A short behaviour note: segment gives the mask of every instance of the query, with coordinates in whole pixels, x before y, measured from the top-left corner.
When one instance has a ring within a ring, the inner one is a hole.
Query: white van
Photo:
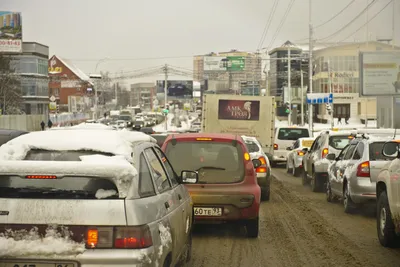
[[[286,126],[287,127],[279,127],[275,128],[274,150],[271,165],[275,167],[277,163],[286,163],[287,159],[287,155],[290,151],[286,149],[292,146],[295,141],[300,138],[306,138],[311,137],[308,127]]]

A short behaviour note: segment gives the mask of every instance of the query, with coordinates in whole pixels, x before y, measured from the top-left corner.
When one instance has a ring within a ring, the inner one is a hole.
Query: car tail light
[[[262,156],[262,157],[257,158],[260,160],[260,161],[262,165],[267,165],[265,157]]]
[[[297,155],[300,156],[304,156],[304,152],[302,151],[297,151]]]
[[[267,173],[267,168],[265,167],[261,167],[261,166],[257,168],[256,167],[256,172],[259,173]]]
[[[357,166],[357,177],[370,177],[370,165],[369,161],[364,161],[366,162],[363,162]]]
[[[27,175],[26,178],[29,179],[57,179],[57,176],[51,175]]]
[[[98,230],[96,229],[88,229],[87,232],[86,239],[86,243],[87,247],[92,248],[96,248],[98,244]]]
[[[329,151],[328,148],[324,148],[322,152],[322,158],[324,158],[328,155]]]
[[[247,161],[249,161],[251,157],[250,158],[250,154],[246,152],[245,154],[244,152],[244,159]]]
[[[274,150],[278,150],[279,147],[278,144],[274,144]]]
[[[150,230],[148,226],[132,227],[116,227],[115,231],[114,248],[132,249],[138,249],[145,248],[149,247],[153,245]]]

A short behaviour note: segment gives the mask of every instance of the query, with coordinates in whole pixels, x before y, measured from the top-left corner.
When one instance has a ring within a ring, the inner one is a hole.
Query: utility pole
[[[168,66],[169,65],[165,64],[164,69],[165,78],[164,85],[164,109],[168,108],[167,107],[167,99],[168,83],[167,85],[168,77]],[[168,126],[168,114],[167,112],[165,119],[165,129],[167,132]]]
[[[396,36],[395,29],[395,16],[396,2],[395,0],[391,1],[393,2],[392,13],[393,11],[392,16],[392,47],[394,50],[395,44],[395,40]]]
[[[313,37],[312,18],[312,0],[309,0],[309,85],[310,91],[309,89],[310,94],[312,93],[313,85],[313,78],[312,80],[313,72],[312,52],[313,50]],[[309,106],[309,126],[310,132],[313,137],[313,106],[311,103]]]
[[[332,94],[332,85],[331,72],[330,61],[328,58],[328,68],[329,84],[329,93]],[[331,128],[333,131],[334,125],[333,108],[333,104],[332,102],[331,111],[331,119],[330,117],[331,123]]]
[[[288,97],[289,107],[288,120],[288,124],[290,127],[292,123],[291,118],[292,109],[291,102],[291,49],[292,48],[288,47],[288,82]]]
[[[304,126],[304,89],[303,72],[302,67],[300,70],[301,86],[301,125]]]

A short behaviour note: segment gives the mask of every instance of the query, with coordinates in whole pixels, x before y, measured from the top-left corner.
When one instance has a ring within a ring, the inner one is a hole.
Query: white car
[[[293,176],[299,176],[303,167],[302,164],[303,157],[305,154],[304,148],[310,149],[315,139],[316,138],[299,138],[298,140],[294,142],[292,146],[288,147],[287,150],[290,151],[287,155],[286,169],[288,173],[292,173]]]
[[[262,165],[255,169],[257,177],[257,182],[261,189],[261,200],[270,200],[270,193],[271,171],[271,167],[270,162],[267,156],[262,149],[260,142],[254,137],[242,136],[242,138],[244,141],[250,154],[251,160],[256,159],[260,160]]]

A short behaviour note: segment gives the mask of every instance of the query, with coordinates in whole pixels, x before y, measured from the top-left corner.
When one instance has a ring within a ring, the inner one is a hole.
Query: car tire
[[[291,173],[292,172],[292,168],[289,168],[290,165],[288,159],[286,162],[286,171],[287,173]]]
[[[326,190],[326,198],[327,202],[332,202],[334,201],[334,197],[332,193],[330,182],[328,180]]]
[[[268,188],[262,189],[261,194],[261,200],[264,201],[269,201],[270,199],[270,186],[266,187]]]
[[[308,179],[306,170],[303,168],[302,175],[302,185],[307,185],[309,184],[309,180]]]
[[[271,161],[271,167],[275,168],[276,166],[277,168],[277,163],[275,161]]]
[[[351,199],[348,187],[348,184],[346,183],[343,190],[343,194],[342,201],[343,199],[344,212],[347,213],[353,213],[356,207],[355,208],[355,204]]]
[[[311,183],[311,188],[313,192],[319,192],[320,190],[320,182],[318,178],[320,176],[315,172],[314,171],[312,176]]]
[[[301,169],[297,167],[295,167],[295,163],[293,160],[292,166],[293,166],[292,170],[292,174],[294,177],[298,177],[300,174]]]
[[[252,238],[257,238],[259,233],[259,219],[258,217],[254,219],[247,220],[245,225],[247,233],[247,237]]]
[[[391,213],[387,195],[385,191],[379,195],[377,202],[377,226],[378,238],[381,245],[385,247],[396,247],[399,242],[399,237],[396,235],[395,228],[391,215]]]

